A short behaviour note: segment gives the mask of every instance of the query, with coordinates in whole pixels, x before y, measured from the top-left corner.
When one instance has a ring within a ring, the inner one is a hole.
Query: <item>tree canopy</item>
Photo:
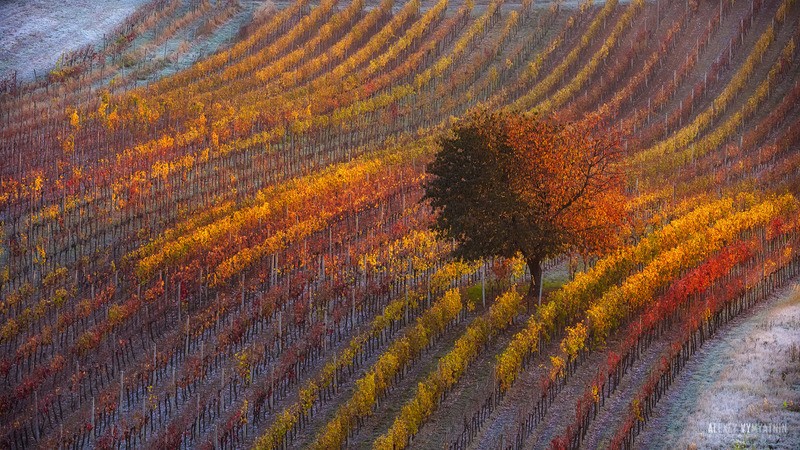
[[[624,214],[622,155],[621,135],[617,130],[605,126],[593,117],[578,122],[563,123],[529,114],[478,111],[456,123],[450,133],[439,139],[440,151],[427,168],[426,197],[438,213],[435,227],[440,233],[457,241],[456,256],[471,259],[494,256],[511,257],[522,253],[532,274],[531,291],[541,284],[541,264],[544,259],[570,252],[586,255],[599,252],[615,245]]]

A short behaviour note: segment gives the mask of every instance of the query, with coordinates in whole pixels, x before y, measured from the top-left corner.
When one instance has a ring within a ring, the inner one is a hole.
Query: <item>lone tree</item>
[[[529,303],[534,297],[535,287],[542,288],[542,262],[546,258],[572,252],[588,255],[613,246],[618,238],[624,215],[623,172],[620,166],[622,153],[620,134],[616,130],[605,128],[597,118],[564,124],[523,114],[481,111],[472,114],[455,125],[450,134],[439,139],[440,151],[427,168],[430,176],[426,184],[426,197],[438,214],[435,227],[440,233],[457,241],[456,256],[472,259],[494,256],[511,257],[522,254],[532,275],[528,298]]]

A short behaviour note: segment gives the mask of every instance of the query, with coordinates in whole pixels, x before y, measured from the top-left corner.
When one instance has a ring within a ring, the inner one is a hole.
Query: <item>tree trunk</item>
[[[542,257],[525,258],[531,275],[531,283],[530,283],[526,301],[528,312],[530,314],[533,301],[538,297],[538,305],[541,306],[542,286]]]

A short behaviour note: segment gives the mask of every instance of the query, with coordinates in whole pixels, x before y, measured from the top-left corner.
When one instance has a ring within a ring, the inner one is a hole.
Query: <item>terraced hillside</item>
[[[800,269],[798,222],[800,183],[800,6],[793,0],[542,2],[427,0],[300,0],[276,4],[235,0],[149,0],[103,41],[65,54],[48,74],[25,82],[9,76],[0,87],[0,448],[514,448],[647,447],[651,424],[663,425],[660,400],[682,382],[683,370],[720,329],[794,280]],[[462,261],[452,257],[454,243],[431,232],[434,215],[424,198],[425,168],[437,151],[437,138],[454,122],[475,108],[505,108],[578,121],[590,114],[625,131],[627,217],[618,248],[606,254],[562,256],[546,263],[543,305],[526,309],[526,268],[521,258]],[[796,414],[800,393],[790,388],[777,420]]]

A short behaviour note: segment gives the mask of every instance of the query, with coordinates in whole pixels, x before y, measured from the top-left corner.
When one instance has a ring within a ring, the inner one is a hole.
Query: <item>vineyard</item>
[[[9,75],[0,87],[0,449],[160,449],[415,448],[482,449],[649,448],[663,419],[659,414],[707,343],[800,280],[800,3],[793,0],[657,0],[550,2],[531,0],[298,0],[274,3],[237,0],[147,0],[100,42],[64,53],[51,71],[26,80]],[[522,257],[463,260],[453,254],[458,243],[433,231],[436,214],[424,194],[441,135],[468,113],[481,108],[515,110],[574,122],[590,117],[616,126],[624,138],[624,214],[614,248],[590,254],[565,254],[544,260],[540,304],[525,297],[531,274]],[[789,426],[776,445],[800,447],[800,368],[795,361],[796,333],[780,386],[791,386],[778,419]]]

